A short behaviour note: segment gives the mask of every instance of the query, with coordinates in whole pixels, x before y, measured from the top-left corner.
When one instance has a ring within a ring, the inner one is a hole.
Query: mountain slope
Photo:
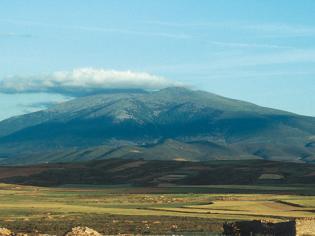
[[[60,157],[52,160],[67,161],[67,157],[61,158],[59,153],[68,157],[67,152],[72,152],[73,159],[81,160],[114,157],[138,157],[152,159],[171,159],[182,158],[186,160],[230,159],[255,158],[312,161],[315,156],[314,149],[312,144],[315,140],[315,118],[299,116],[291,113],[262,107],[249,103],[226,98],[210,93],[180,88],[170,88],[153,92],[125,92],[111,93],[79,98],[56,106],[50,109],[16,117],[0,122],[0,155],[8,162],[13,162],[19,160],[34,162],[34,156],[42,157],[38,162],[51,161],[43,157],[47,154]],[[100,148],[106,150],[100,155],[86,155],[95,152]],[[140,152],[130,152],[135,147],[141,148]]]

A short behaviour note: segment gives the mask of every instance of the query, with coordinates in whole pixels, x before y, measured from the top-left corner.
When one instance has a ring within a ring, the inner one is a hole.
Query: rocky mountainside
[[[57,105],[53,108],[8,119],[0,123],[0,157],[3,163],[26,163],[104,159],[111,157],[120,157],[158,159],[200,160],[225,159],[264,159],[287,160],[311,162],[315,159],[315,118],[302,116],[282,111],[262,107],[246,102],[230,99],[206,92],[180,88],[169,88],[153,92],[137,91],[113,92],[80,98]]]

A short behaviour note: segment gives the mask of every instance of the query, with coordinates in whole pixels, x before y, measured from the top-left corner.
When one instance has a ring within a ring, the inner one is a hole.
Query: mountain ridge
[[[49,109],[12,118],[0,122],[0,155],[12,157],[19,156],[23,153],[30,154],[74,149],[81,150],[103,146],[116,147],[144,147],[152,151],[149,146],[157,144],[164,150],[162,140],[172,140],[186,146],[194,142],[208,142],[210,146],[222,147],[220,152],[213,147],[214,153],[205,144],[201,149],[194,146],[190,149],[207,152],[210,160],[224,149],[230,150],[231,158],[235,159],[237,155],[246,155],[250,158],[277,159],[286,157],[295,161],[302,160],[312,161],[315,155],[311,144],[315,139],[315,118],[303,116],[288,112],[259,106],[246,102],[227,98],[207,92],[175,87],[149,92],[135,91],[131,93],[124,91],[114,92],[78,98],[55,106]],[[148,153],[149,159],[155,158]],[[156,159],[163,159],[162,155]],[[203,159],[199,156],[195,159]]]

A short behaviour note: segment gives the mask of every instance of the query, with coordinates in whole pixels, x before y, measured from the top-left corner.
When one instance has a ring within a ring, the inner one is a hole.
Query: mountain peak
[[[212,158],[215,153],[225,156],[233,156],[237,155],[260,158],[270,158],[291,155],[287,150],[294,149],[295,160],[302,157],[306,160],[315,157],[314,150],[309,144],[309,137],[315,135],[315,119],[257,106],[253,104],[223,97],[203,91],[198,91],[183,87],[171,87],[156,91],[149,92],[141,91],[114,91],[91,96],[83,97],[66,102],[49,109],[17,117],[0,122],[0,155],[45,151],[49,149],[54,150],[91,148],[100,145],[107,145],[116,147],[126,143],[140,146],[154,145],[165,140],[175,140],[178,145],[166,144],[162,145],[163,151],[157,154],[156,158],[167,156],[166,152],[177,153],[183,156],[182,150],[195,153],[200,160]],[[200,143],[209,147],[208,152],[212,150],[213,154],[205,153],[199,149]],[[116,156],[123,155],[124,151]]]

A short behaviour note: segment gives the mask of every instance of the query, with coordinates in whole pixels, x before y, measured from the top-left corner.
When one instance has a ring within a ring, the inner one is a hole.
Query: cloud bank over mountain
[[[91,94],[95,94],[114,89],[132,89],[157,90],[169,87],[180,86],[184,86],[183,84],[175,81],[172,81],[162,77],[143,72],[125,71],[110,70],[90,68],[79,68],[71,71],[61,71],[39,76],[20,76],[8,77],[0,80],[0,93],[14,94],[19,93],[53,93],[77,97]]]

